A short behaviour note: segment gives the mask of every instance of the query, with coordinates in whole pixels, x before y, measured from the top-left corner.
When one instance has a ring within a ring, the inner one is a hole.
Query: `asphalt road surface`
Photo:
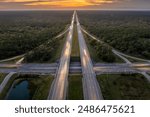
[[[58,70],[56,71],[57,73],[56,72],[56,77],[51,88],[49,92],[48,98],[46,99],[51,100],[62,100],[66,99],[67,88],[68,84],[68,78],[69,70],[70,58],[72,47],[72,43],[73,29],[75,16],[75,12],[74,12],[71,24],[68,35],[67,34],[67,39],[63,49],[62,54],[60,61]]]
[[[16,72],[12,72],[8,74],[3,81],[0,86],[0,95],[6,85],[10,79],[15,73]]]
[[[93,66],[90,56],[89,52],[84,39],[83,34],[82,34],[80,25],[77,15],[76,16],[77,25],[78,37],[80,50],[80,54],[82,69],[83,81],[83,85],[84,99],[87,100],[99,100],[101,99],[102,101],[103,97],[101,91],[101,90],[98,83],[96,78],[96,74],[93,68]]]
[[[17,66],[19,65],[12,64],[9,66],[9,64],[0,64],[0,73],[7,73],[14,72],[22,74],[28,73],[26,74],[34,74],[32,73],[39,74],[55,74],[58,67],[57,63],[53,63],[55,64],[24,64]],[[148,62],[147,64],[145,63],[126,64],[124,63],[119,64],[115,63],[110,64],[102,63],[95,63],[93,66],[93,68],[96,73],[96,74],[105,73],[134,73],[145,72],[149,72],[150,74],[150,65]],[[77,63],[78,64],[75,63],[71,64],[70,63],[69,72],[72,73],[73,73],[77,74],[82,72],[82,69],[81,64]],[[13,66],[14,68],[10,68],[10,66],[12,67]]]

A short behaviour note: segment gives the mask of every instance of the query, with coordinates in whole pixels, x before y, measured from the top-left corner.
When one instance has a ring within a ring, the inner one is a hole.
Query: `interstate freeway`
[[[55,75],[58,67],[58,63],[46,64],[37,64],[33,63],[35,64],[19,64],[21,65],[15,64],[0,64],[0,73],[7,73],[14,72],[22,74],[51,74]],[[93,68],[96,73],[97,74],[114,73],[133,73],[146,72],[150,73],[150,63],[134,63],[130,64],[122,63],[112,63],[108,64],[104,63],[95,63],[94,65],[93,63]],[[76,62],[74,63],[70,63],[69,72],[69,73],[73,74],[77,74],[82,72],[82,68],[80,63]]]
[[[67,32],[68,33],[60,59],[61,60],[57,63],[45,64],[40,64],[36,63],[32,64],[24,64],[20,63],[22,62],[24,58],[22,58],[17,62],[14,64],[1,63],[6,61],[8,60],[1,61],[0,68],[0,73],[8,73],[8,74],[3,81],[0,86],[0,92],[2,91],[9,80],[13,74],[17,73],[18,74],[36,74],[40,75],[51,74],[55,76],[54,82],[52,84],[51,88],[49,89],[48,100],[62,100],[66,99],[68,84],[68,75],[71,74],[82,74],[83,78],[82,80],[83,86],[84,99],[89,100],[102,100],[103,98],[99,84],[97,82],[96,75],[103,74],[110,74],[127,73],[125,74],[134,73],[138,73],[143,74],[150,82],[150,76],[146,73],[150,73],[150,61],[148,60],[139,59],[134,57],[134,59],[137,59],[144,62],[140,63],[133,63],[129,61],[126,57],[131,57],[112,49],[113,53],[115,54],[126,62],[127,63],[93,63],[92,58],[91,58],[84,38],[83,33],[83,32],[91,36],[91,38],[95,39],[99,41],[99,40],[92,36],[84,30],[81,28],[78,17],[76,12],[73,13],[71,24],[67,31],[63,32],[60,36]],[[72,47],[72,41],[74,25],[77,25],[77,30],[79,43],[80,53],[80,57],[81,63],[79,62],[70,62],[70,58]],[[10,60],[12,59],[7,59]]]
[[[88,100],[90,99],[94,100],[98,100],[103,99],[103,98],[100,87],[98,83],[96,78],[96,74],[93,68],[93,64],[87,47],[86,44],[84,37],[81,31],[81,27],[78,19],[78,17],[76,14],[76,18],[77,26],[78,36],[80,51],[81,64],[82,68],[83,81],[83,85],[84,99]]]
[[[58,68],[56,71],[56,75],[52,86],[49,91],[48,99],[55,100],[59,100],[66,99],[67,92],[68,80],[69,68],[70,62],[70,58],[72,47],[72,43],[73,31],[75,16],[75,11],[72,18],[71,24],[67,37],[64,47],[60,60]]]

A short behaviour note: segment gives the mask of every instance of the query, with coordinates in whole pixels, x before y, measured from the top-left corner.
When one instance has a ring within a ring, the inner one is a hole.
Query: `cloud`
[[[90,3],[97,4],[108,3],[112,3],[117,0],[85,0]]]

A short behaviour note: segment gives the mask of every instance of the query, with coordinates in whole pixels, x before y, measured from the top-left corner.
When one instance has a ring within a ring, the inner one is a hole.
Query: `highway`
[[[143,59],[131,56],[123,53],[116,50],[112,50],[119,54],[126,57],[136,60],[144,62],[149,62],[150,64],[150,60]]]
[[[66,99],[67,90],[68,84],[68,76],[69,72],[70,58],[72,47],[72,42],[73,30],[75,15],[75,11],[72,18],[72,20],[71,25],[67,37],[61,57],[58,69],[56,72],[57,72],[56,75],[55,79],[51,88],[49,92],[48,98],[46,99],[51,100],[62,100]]]
[[[128,57],[136,60],[147,62],[150,63],[150,61],[148,60],[142,59],[135,57],[130,56],[117,51],[113,49],[112,52],[121,58],[128,64],[132,65],[132,67],[134,67],[138,70],[140,70],[140,72],[138,73],[142,74],[150,83],[150,76],[145,72],[149,72],[147,71],[150,70],[150,67],[147,66],[143,67],[143,64],[137,65],[132,64],[132,62],[128,59],[124,57]]]
[[[150,82],[150,76],[146,73],[150,73],[150,61],[148,60],[138,58],[127,55],[118,51],[112,48],[112,52],[125,61],[125,63],[109,63],[111,64],[103,63],[95,63],[93,64],[83,35],[82,31],[87,34],[92,38],[100,42],[102,42],[103,41],[99,40],[90,34],[85,30],[81,28],[76,12],[74,12],[71,23],[70,28],[65,31],[59,35],[58,36],[58,37],[63,35],[64,33],[68,33],[67,36],[66,41],[64,45],[59,63],[43,64],[34,63],[32,64],[22,64],[23,59],[24,61],[23,55],[11,58],[12,59],[1,60],[0,62],[4,62],[4,63],[0,63],[0,73],[8,73],[8,74],[3,81],[0,86],[0,94],[4,88],[7,84],[10,79],[15,73],[22,74],[36,74],[40,75],[51,74],[55,76],[55,78],[50,89],[49,88],[49,93],[47,99],[50,100],[65,100],[67,95],[68,81],[68,74],[81,74],[82,72],[83,77],[82,81],[83,85],[83,89],[84,99],[87,100],[103,100],[103,96],[101,92],[101,90],[96,78],[96,75],[105,74],[114,74],[127,73],[125,74],[134,73],[139,73],[146,77],[149,82]],[[70,62],[70,58],[72,47],[72,43],[73,29],[74,25],[77,25],[78,39],[79,40],[80,54],[81,63],[79,62]],[[23,57],[14,64],[11,64],[5,63],[6,61],[11,60],[18,58]],[[127,57],[132,58],[141,61],[143,61],[143,63],[132,63]],[[73,22],[75,22],[76,19],[77,24]]]
[[[78,36],[80,51],[81,64],[82,68],[83,82],[83,87],[84,99],[87,100],[102,100],[103,98],[101,91],[101,90],[98,83],[96,78],[96,74],[93,68],[93,66],[90,56],[89,52],[84,39],[83,35],[81,31],[80,23],[79,22],[78,17],[76,14],[77,28]]]
[[[55,75],[58,67],[58,64],[56,63],[52,63],[54,64],[19,64],[21,65],[11,64],[9,67],[9,64],[0,64],[0,73],[6,73],[15,72],[21,74],[50,74]],[[107,73],[134,73],[145,72],[149,72],[150,74],[150,64],[148,63],[136,63],[132,64],[118,63],[112,63],[108,64],[104,63],[95,63],[94,65],[93,63],[93,68],[96,73],[96,74]],[[71,74],[78,74],[82,72],[82,68],[80,63],[70,63],[69,72]],[[16,66],[11,68],[10,67],[10,66]]]
[[[128,64],[132,64],[128,59],[118,53],[119,52],[113,49],[112,52],[118,56],[122,59]]]
[[[24,57],[25,54],[17,56],[7,59],[1,60],[0,59],[0,63],[6,62],[20,58]]]

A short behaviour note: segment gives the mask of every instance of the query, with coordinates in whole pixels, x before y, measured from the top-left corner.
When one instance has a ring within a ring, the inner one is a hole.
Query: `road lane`
[[[15,73],[16,72],[12,72],[8,74],[3,81],[0,86],[0,94],[1,94],[6,85],[10,79]]]
[[[150,60],[143,59],[131,56],[123,53],[116,50],[114,51],[118,53],[118,54],[123,56],[129,58],[140,61],[145,62],[146,62],[150,63]]]
[[[80,24],[77,16],[76,14],[77,27],[78,33],[78,37],[80,50],[80,54],[82,69],[83,81],[83,85],[84,99],[87,100],[99,100],[101,99],[102,101],[103,97],[101,91],[101,90],[98,83],[96,79],[96,75],[94,69],[93,70],[93,65],[91,60],[89,52],[84,39],[83,34],[82,35]]]
[[[132,64],[128,59],[121,55],[115,50],[113,48],[112,52],[123,60],[128,64]]]
[[[66,42],[64,46],[64,48],[62,52],[62,55],[60,61],[59,67],[56,74],[56,77],[51,88],[49,92],[48,98],[46,99],[51,100],[62,100],[66,99],[67,90],[68,82],[68,76],[69,70],[70,58],[72,46],[72,42],[73,28],[75,16],[75,11],[72,18],[72,20],[71,25],[69,31],[69,33],[68,33]]]
[[[1,60],[0,59],[0,63],[6,62],[10,62],[9,61],[17,59],[21,57],[24,57],[25,54],[17,56],[7,59]]]
[[[21,74],[27,73],[30,74],[34,73],[41,74],[55,74],[58,67],[58,65],[57,63],[49,64],[38,64],[32,63],[34,64],[20,64],[19,66],[15,64],[0,64],[0,73],[6,73],[15,72]],[[134,63],[130,64],[120,63],[108,63],[110,64],[102,63],[96,63],[92,66],[94,66],[94,71],[99,74],[100,72],[105,73],[130,73],[149,72],[150,74],[150,64],[148,63]],[[81,64],[77,63],[72,63],[70,64],[69,73],[81,73]]]

